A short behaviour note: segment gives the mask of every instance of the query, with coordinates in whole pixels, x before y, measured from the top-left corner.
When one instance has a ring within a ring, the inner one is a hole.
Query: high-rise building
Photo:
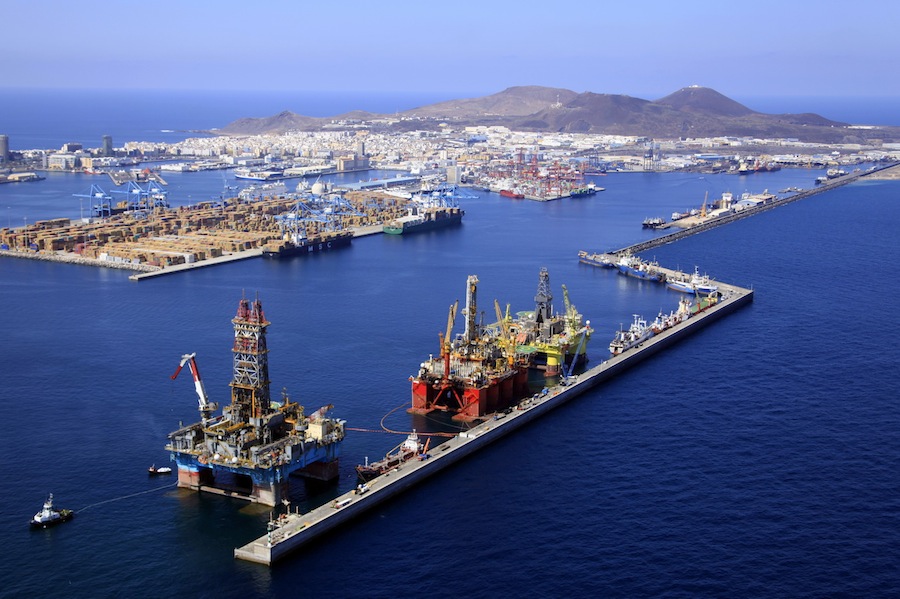
[[[0,135],[0,163],[7,163],[9,160],[9,145],[8,136],[4,134],[5,135]]]
[[[102,156],[113,156],[114,153],[113,148],[113,143],[111,135],[102,135]]]

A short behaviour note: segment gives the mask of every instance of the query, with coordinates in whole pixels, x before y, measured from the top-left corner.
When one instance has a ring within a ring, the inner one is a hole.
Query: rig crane
[[[203,382],[200,376],[197,364],[195,358],[196,354],[192,353],[183,355],[180,363],[174,374],[170,377],[174,381],[185,365],[188,364],[192,374],[196,391],[198,395],[199,409],[204,423],[210,419],[213,411],[218,409],[218,404],[209,401]]]

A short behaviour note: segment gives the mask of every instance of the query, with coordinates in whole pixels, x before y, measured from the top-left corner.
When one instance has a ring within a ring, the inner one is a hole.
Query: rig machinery
[[[322,480],[332,480],[338,476],[338,462],[346,421],[326,417],[326,413],[333,407],[329,404],[310,415],[305,415],[303,406],[291,401],[285,392],[282,403],[270,400],[266,331],[269,324],[258,299],[252,302],[242,297],[234,320],[233,377],[231,384],[231,403],[216,417],[217,404],[209,401],[193,354],[184,355],[174,375],[173,380],[186,364],[190,366],[199,400],[200,421],[170,433],[167,448],[178,468],[178,486],[240,497],[273,507],[289,497],[289,475],[296,474]]]

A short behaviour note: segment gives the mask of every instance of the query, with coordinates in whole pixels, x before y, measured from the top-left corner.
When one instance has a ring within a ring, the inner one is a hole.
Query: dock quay
[[[235,558],[270,566],[284,557],[425,479],[448,467],[492,442],[539,418],[554,408],[580,395],[706,326],[752,302],[754,291],[717,282],[721,296],[718,302],[707,309],[648,339],[638,346],[610,358],[559,385],[521,401],[514,409],[496,415],[434,447],[425,460],[411,460],[392,470],[371,480],[364,486],[345,493],[306,513],[288,513],[271,522],[265,535],[233,551]]]
[[[330,231],[326,216],[341,220],[340,226],[358,236],[380,232],[383,224],[407,213],[407,200],[376,191],[347,192],[334,201],[341,206],[330,211],[320,207],[310,208],[309,199],[291,195],[269,196],[246,202],[236,198],[223,202],[210,201],[174,208],[157,207],[146,210],[131,210],[106,217],[77,220],[66,218],[39,221],[25,226],[0,228],[0,252],[5,256],[152,272],[156,276],[252,257],[252,250],[262,253],[267,244],[281,242],[284,238],[283,222],[302,222],[306,237],[312,238]],[[315,211],[317,218],[286,220],[282,216]]]
[[[811,197],[858,180],[863,177],[870,176],[877,178],[880,172],[897,166],[896,163],[865,172],[854,172],[828,181],[811,189],[805,190],[752,207],[713,218],[692,226],[649,240],[609,252],[609,255],[617,256],[626,253],[634,254],[670,243],[682,238],[699,233],[797,201]]]
[[[248,250],[235,252],[196,262],[179,264],[163,268],[157,268],[147,267],[147,271],[130,275],[128,280],[139,281],[182,272],[200,268],[249,259],[262,257],[263,251],[260,247]],[[354,238],[383,233],[383,226],[379,225],[365,226],[354,229]]]

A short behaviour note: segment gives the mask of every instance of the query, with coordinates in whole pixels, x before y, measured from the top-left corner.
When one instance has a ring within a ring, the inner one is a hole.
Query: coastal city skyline
[[[827,1],[810,10],[805,6],[767,1],[755,3],[750,11],[745,5],[647,2],[637,7],[571,2],[562,10],[538,10],[517,2],[476,3],[468,1],[431,6],[406,2],[331,4],[268,3],[260,20],[249,20],[245,6],[229,0],[211,6],[163,1],[148,7],[126,7],[103,0],[76,4],[53,2],[36,5],[16,0],[8,8],[18,22],[41,22],[41,43],[36,45],[32,28],[11,27],[4,33],[9,51],[4,78],[6,88],[262,90],[295,91],[303,90],[392,92],[415,91],[447,94],[447,99],[493,93],[514,85],[537,85],[655,99],[687,85],[702,85],[739,99],[768,96],[826,96],[887,97],[900,95],[900,82],[884,77],[898,44],[891,28],[900,15],[895,5],[863,1],[848,11],[846,5]]]

